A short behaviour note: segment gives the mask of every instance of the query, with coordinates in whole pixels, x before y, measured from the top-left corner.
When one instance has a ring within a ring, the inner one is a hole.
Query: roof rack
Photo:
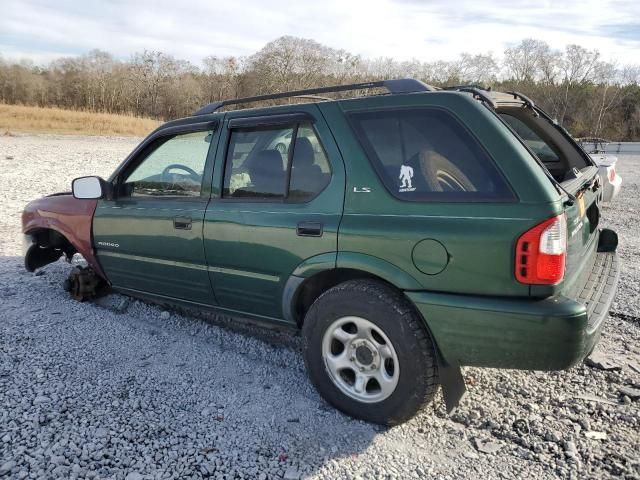
[[[528,97],[518,92],[514,91],[507,91],[506,93],[514,96],[515,99],[519,99],[523,101],[524,104],[528,107],[532,109],[534,109],[535,105],[535,103]]]
[[[535,103],[528,97],[518,92],[514,91],[509,91],[505,93],[512,95],[516,99],[520,99],[524,103],[525,107],[528,107],[532,112],[535,117],[540,116],[539,109],[536,109]]]
[[[458,86],[444,87],[443,90],[450,90],[471,93],[474,98],[478,98],[483,102],[495,109],[497,108],[496,102],[488,95],[488,91],[482,87],[474,85],[460,85]]]
[[[474,88],[480,90],[491,91],[491,87],[485,87],[481,85],[475,84],[465,84],[463,85],[456,85],[443,87],[444,90],[455,90],[465,88]]]
[[[210,114],[227,105],[238,104],[274,99],[296,97],[312,95],[333,92],[337,92],[362,89],[385,88],[392,94],[398,94],[437,91],[435,88],[418,80],[409,78],[405,78],[350,84],[316,88],[248,97],[224,100],[210,103],[194,113],[194,116]]]

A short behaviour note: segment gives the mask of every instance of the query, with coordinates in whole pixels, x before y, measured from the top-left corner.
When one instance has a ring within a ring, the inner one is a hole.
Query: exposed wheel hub
[[[373,362],[374,356],[374,351],[364,341],[356,347],[356,352],[355,357],[357,362],[362,366],[369,366]]]
[[[100,283],[100,279],[91,268],[74,267],[63,284],[63,289],[68,292],[75,300],[82,301],[95,297],[97,288]]]

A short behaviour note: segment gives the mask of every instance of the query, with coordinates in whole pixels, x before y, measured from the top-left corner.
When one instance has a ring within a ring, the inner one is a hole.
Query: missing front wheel
[[[100,277],[96,274],[92,268],[88,267],[82,267],[76,266],[71,271],[68,277],[63,283],[63,289],[69,293],[76,300],[82,302],[90,299],[96,296],[98,288],[100,287],[101,281]]]

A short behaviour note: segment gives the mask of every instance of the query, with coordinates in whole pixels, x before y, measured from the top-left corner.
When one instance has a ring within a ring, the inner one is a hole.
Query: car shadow
[[[148,449],[146,437],[153,437],[154,456],[173,448],[179,457],[190,454],[189,469],[194,476],[208,477],[218,472],[234,472],[253,479],[263,472],[270,476],[304,477],[331,470],[336,460],[356,458],[368,449],[376,437],[390,429],[350,418],[334,409],[317,394],[304,372],[300,337],[293,331],[276,331],[208,312],[195,313],[189,309],[170,309],[111,292],[93,301],[80,303],[71,299],[61,285],[71,267],[62,260],[31,273],[25,271],[22,257],[0,257],[0,303],[3,313],[3,333],[7,344],[17,345],[3,361],[14,365],[12,372],[4,372],[23,389],[46,389],[48,380],[76,393],[79,385],[93,384],[92,393],[52,401],[51,411],[56,412],[46,425],[23,423],[24,435],[33,435],[45,428],[53,443],[74,434],[79,441],[109,450],[111,456],[135,459]],[[90,456],[86,467],[107,476],[127,474],[132,468],[109,467]],[[108,446],[95,439],[95,430],[81,426],[100,424],[106,414],[110,419]],[[144,475],[156,475],[160,469],[150,465],[139,470]],[[34,368],[48,372],[45,383],[33,375]],[[41,352],[32,362],[29,352]],[[34,455],[28,447],[20,455]],[[7,412],[18,421],[18,412]],[[28,337],[28,348],[20,342]]]

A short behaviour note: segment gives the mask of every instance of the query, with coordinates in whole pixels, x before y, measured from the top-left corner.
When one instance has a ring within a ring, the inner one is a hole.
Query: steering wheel
[[[175,169],[179,169],[184,171],[188,173],[190,178],[197,183],[201,183],[201,178],[199,174],[188,166],[180,164],[170,164],[163,170],[162,174],[162,181],[166,183],[172,183],[172,179],[169,179],[169,171]]]

